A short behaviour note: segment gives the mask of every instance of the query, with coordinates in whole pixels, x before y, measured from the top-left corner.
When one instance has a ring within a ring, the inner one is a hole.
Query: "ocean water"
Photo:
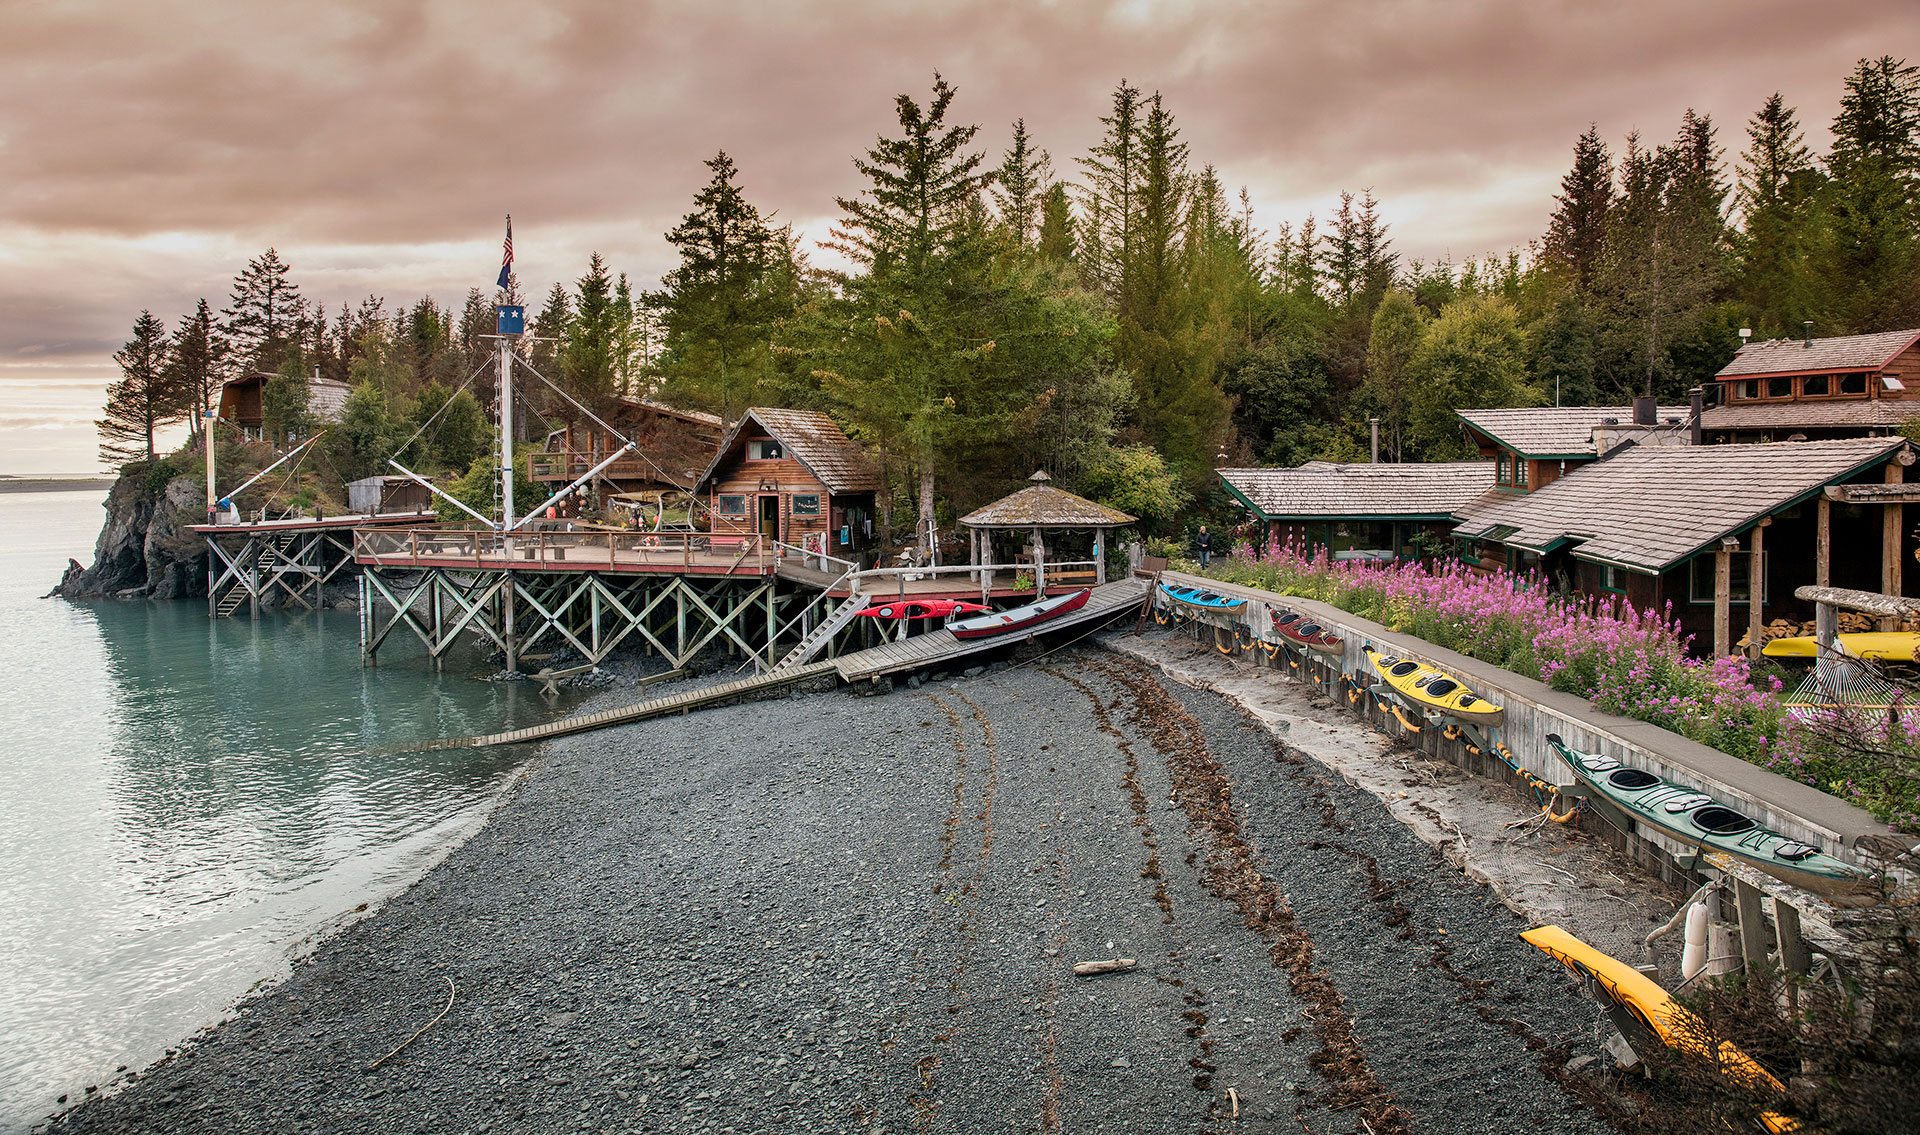
[[[105,1088],[120,1065],[138,1070],[208,1023],[251,988],[285,973],[291,956],[363,905],[395,893],[478,825],[527,752],[519,748],[396,755],[379,751],[412,739],[487,733],[564,713],[530,686],[479,681],[489,668],[476,652],[436,673],[402,647],[382,650],[380,669],[361,669],[353,612],[209,620],[203,603],[76,603],[44,598],[70,556],[89,563],[104,493],[0,493],[0,1131],[23,1130],[95,1084]]]

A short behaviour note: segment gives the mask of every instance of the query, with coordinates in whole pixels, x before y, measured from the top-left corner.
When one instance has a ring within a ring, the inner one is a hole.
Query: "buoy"
[[[1687,912],[1681,966],[1682,978],[1690,980],[1705,968],[1707,958],[1709,913],[1703,901],[1694,903]]]

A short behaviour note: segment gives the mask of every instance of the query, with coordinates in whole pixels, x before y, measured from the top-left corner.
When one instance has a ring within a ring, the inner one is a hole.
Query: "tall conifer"
[[[164,324],[149,311],[143,311],[133,324],[133,336],[114,357],[122,377],[108,387],[103,417],[95,423],[101,439],[100,458],[105,465],[117,466],[143,458],[151,461],[155,455],[155,433],[159,428],[180,420],[186,408],[188,393],[169,366],[169,342]]]

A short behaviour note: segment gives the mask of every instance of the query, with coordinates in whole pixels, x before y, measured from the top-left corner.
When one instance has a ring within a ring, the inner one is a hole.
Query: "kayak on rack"
[[[950,618],[957,615],[966,615],[991,611],[987,605],[965,601],[948,599],[911,599],[885,603],[867,607],[854,613],[854,617],[868,617],[884,619]]]
[[[1489,728],[1503,724],[1504,708],[1474,694],[1452,675],[1419,661],[1383,655],[1368,644],[1364,650],[1365,656],[1388,687],[1406,701],[1422,710]]]
[[[1863,632],[1836,635],[1836,642],[1843,653],[1853,657],[1876,661],[1913,662],[1920,651],[1920,632]],[[1767,641],[1761,650],[1764,655],[1778,658],[1815,659],[1818,655],[1817,639],[1812,637],[1788,637]]]
[[[1818,848],[1770,829],[1708,795],[1606,756],[1572,749],[1555,733],[1544,738],[1585,787],[1632,818],[1674,839],[1709,852],[1723,852],[1774,877],[1848,906],[1877,900],[1869,891],[1877,876],[1826,854]]]
[[[1236,612],[1246,604],[1246,599],[1227,596],[1193,587],[1170,585],[1162,582],[1159,588],[1175,603],[1194,610],[1210,613]]]
[[[973,639],[987,637],[1031,627],[1085,606],[1091,594],[1091,589],[1082,589],[1075,592],[1004,611],[980,615],[950,623],[946,626],[958,639]]]
[[[1268,611],[1273,630],[1290,645],[1338,657],[1343,653],[1342,639],[1319,624],[1296,612],[1280,610],[1269,606]]]

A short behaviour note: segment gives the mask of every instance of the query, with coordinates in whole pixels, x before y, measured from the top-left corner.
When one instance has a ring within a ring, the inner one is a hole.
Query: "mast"
[[[514,481],[512,367],[509,322],[511,309],[503,306],[497,320],[500,336],[496,341],[496,370],[499,396],[501,497],[502,503],[502,531],[510,531],[514,525]]]

